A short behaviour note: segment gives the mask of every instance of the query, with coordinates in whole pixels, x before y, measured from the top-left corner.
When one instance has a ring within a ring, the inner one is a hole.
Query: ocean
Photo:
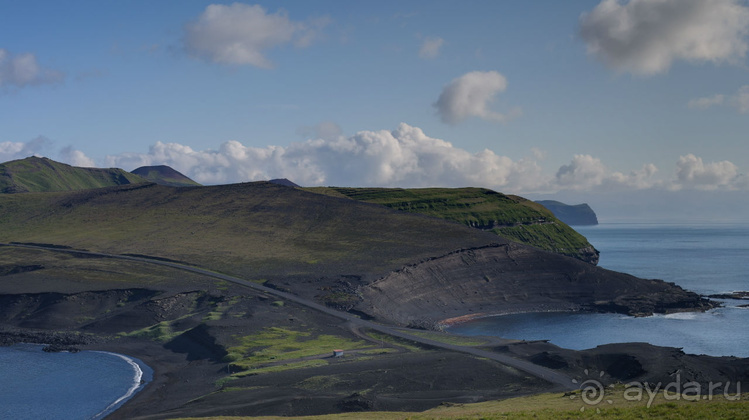
[[[17,420],[32,419],[82,419],[100,419],[114,411],[152,379],[153,371],[137,359],[109,352],[92,351],[48,353],[42,351],[43,346],[35,344],[19,344],[0,348],[0,418]]]
[[[741,304],[749,304],[747,300],[722,300],[724,307],[702,313],[683,313],[637,318],[615,314],[543,313],[516,314],[478,319],[452,327],[451,332],[468,335],[490,335],[516,339],[535,340],[547,340],[562,347],[579,350],[590,348],[603,344],[623,342],[646,342],[657,345],[683,348],[686,353],[726,356],[749,357],[749,308],[740,308]],[[583,235],[601,252],[599,266],[645,278],[654,278],[676,283],[684,288],[704,295],[749,290],[749,224],[611,224],[574,228]]]

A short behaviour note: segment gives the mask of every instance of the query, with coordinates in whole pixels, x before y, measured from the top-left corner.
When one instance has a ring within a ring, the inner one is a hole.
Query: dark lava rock
[[[338,407],[341,411],[346,412],[353,412],[368,411],[374,409],[374,402],[369,399],[365,396],[357,392],[356,392],[343,399],[338,402]]]

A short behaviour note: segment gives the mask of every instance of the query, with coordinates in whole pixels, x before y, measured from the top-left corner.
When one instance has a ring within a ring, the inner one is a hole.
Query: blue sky
[[[38,154],[79,166],[115,166],[130,170],[142,165],[168,164],[200,182],[210,184],[286,177],[304,185],[403,186],[482,186],[523,195],[609,203],[629,197],[668,197],[677,202],[694,191],[709,192],[727,203],[746,203],[749,118],[749,5],[743,0],[519,1],[290,1],[241,3],[193,1],[4,1],[0,1],[0,161]]]

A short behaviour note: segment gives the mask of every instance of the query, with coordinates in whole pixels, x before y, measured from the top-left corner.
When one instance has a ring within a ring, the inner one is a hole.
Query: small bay
[[[724,307],[702,313],[684,313],[638,318],[614,314],[557,313],[533,313],[508,315],[476,319],[450,328],[451,332],[468,335],[491,335],[514,339],[547,340],[562,347],[580,350],[603,344],[625,342],[646,342],[657,345],[683,348],[688,353],[727,356],[749,357],[749,331],[746,327],[749,323],[749,308],[739,307],[749,302],[745,300],[722,300]],[[602,224],[597,226],[575,228],[601,252],[599,266],[647,278],[656,278],[675,283],[703,295],[749,290],[749,224]]]
[[[0,418],[15,419],[99,419],[112,412],[143,387],[152,377],[153,371],[138,360],[126,356],[108,352],[92,351],[48,353],[42,350],[44,346],[36,344],[17,344],[9,347],[0,347]]]

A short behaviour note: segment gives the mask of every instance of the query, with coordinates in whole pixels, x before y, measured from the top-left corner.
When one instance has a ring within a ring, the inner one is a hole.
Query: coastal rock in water
[[[749,300],[749,291],[736,291],[736,292],[717,294],[712,294],[708,296],[709,298],[722,299]]]

